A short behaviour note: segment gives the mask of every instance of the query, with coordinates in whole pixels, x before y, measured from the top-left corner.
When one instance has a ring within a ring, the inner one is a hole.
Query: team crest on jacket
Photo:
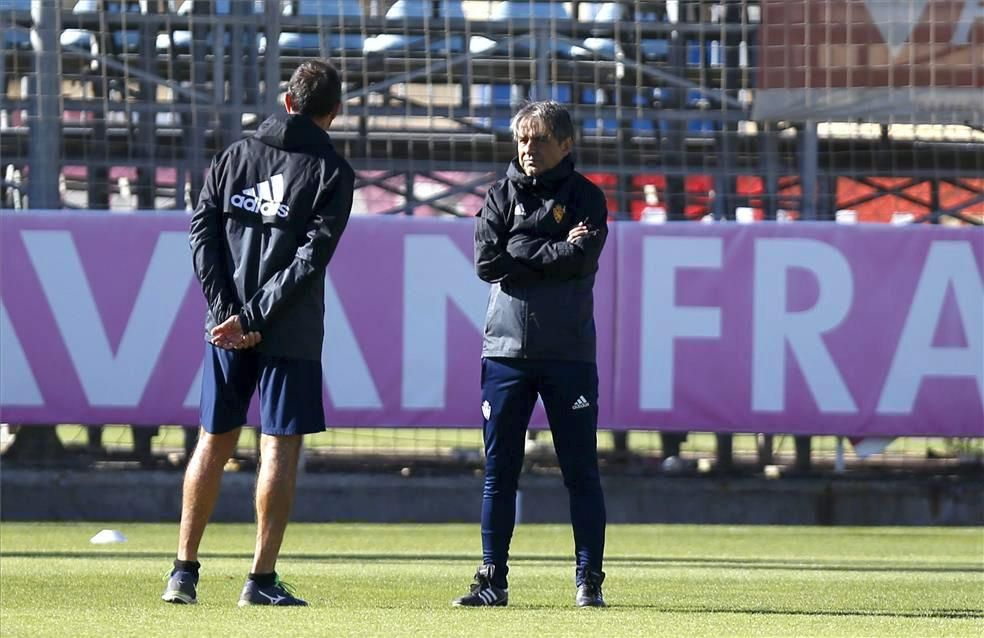
[[[561,204],[555,204],[552,210],[553,217],[557,223],[561,222],[565,214],[566,210],[565,206]]]
[[[488,400],[482,402],[481,409],[482,413],[486,421],[490,418],[491,414],[491,406]]]

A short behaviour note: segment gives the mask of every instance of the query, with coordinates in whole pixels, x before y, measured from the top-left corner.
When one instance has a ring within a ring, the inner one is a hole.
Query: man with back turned
[[[239,600],[239,605],[306,606],[278,576],[275,567],[292,505],[302,435],[324,431],[321,357],[324,334],[324,294],[326,269],[348,221],[353,197],[354,171],[334,149],[327,131],[341,108],[341,82],[337,71],[324,60],[310,60],[300,65],[291,77],[285,100],[286,114],[274,115],[262,123],[254,136],[234,143],[214,159],[191,222],[190,238],[195,270],[208,305],[201,402],[202,435],[186,470],[177,556],[162,598],[169,603],[197,603],[200,542],[218,496],[224,465],[234,451],[254,391],[259,388],[261,429],[260,460],[255,499],[257,534],[252,566]]]

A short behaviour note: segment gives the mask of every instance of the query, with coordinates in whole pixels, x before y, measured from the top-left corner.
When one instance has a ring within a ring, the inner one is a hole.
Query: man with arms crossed
[[[240,596],[239,605],[307,605],[279,580],[275,567],[292,505],[302,435],[325,431],[321,362],[326,269],[348,220],[353,197],[354,171],[333,147],[327,131],[341,108],[341,83],[337,70],[324,60],[308,60],[294,71],[285,98],[286,114],[275,115],[263,122],[253,137],[236,142],[213,160],[191,223],[190,238],[195,270],[207,301],[206,350],[202,381],[201,418],[203,432],[186,471],[177,557],[162,599],[174,603],[195,604],[199,571],[198,552],[203,533],[217,499],[224,466],[234,450],[254,391],[259,386],[262,434],[255,500],[257,531],[255,553],[250,573]]]
[[[605,576],[602,569],[606,516],[597,458],[598,375],[595,361],[596,339],[593,311],[593,286],[599,258],[607,236],[607,207],[603,192],[575,170],[572,155],[574,129],[569,113],[556,102],[533,102],[520,109],[511,124],[519,155],[509,165],[506,178],[492,185],[475,225],[475,258],[478,277],[492,284],[485,324],[482,366],[482,401],[486,463],[481,522],[483,561],[469,593],[453,601],[456,606],[503,606],[508,603],[507,564],[509,546],[514,529],[516,492],[523,460],[526,430],[538,395],[543,399],[564,481],[569,493],[576,559],[577,606],[604,607],[601,586]]]

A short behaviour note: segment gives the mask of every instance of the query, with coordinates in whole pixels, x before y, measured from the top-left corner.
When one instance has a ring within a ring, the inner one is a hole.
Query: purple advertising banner
[[[617,297],[615,426],[619,427],[802,434],[984,436],[984,282],[984,233],[977,229],[801,224],[619,226],[617,232]]]
[[[984,282],[984,233],[971,229],[813,225],[648,225],[614,223],[595,287],[602,427],[814,434],[984,436]],[[70,423],[197,424],[205,305],[192,271],[185,214],[122,215],[99,212],[0,214],[0,421],[11,423]],[[353,217],[329,270],[325,301],[324,396],[330,426],[481,426],[479,358],[488,287],[473,274],[470,221]]]
[[[0,420],[12,423],[77,423],[196,424],[204,343],[205,303],[192,270],[187,237],[188,217],[182,214],[124,215],[89,213],[3,214],[0,221]],[[325,299],[324,396],[329,424],[343,426],[481,426],[480,369],[481,338],[489,286],[474,275],[471,222],[398,217],[352,218],[330,267]],[[601,336],[614,333],[614,249],[604,256],[596,292],[598,329]],[[612,339],[605,336],[599,351],[599,374],[603,396],[613,395]],[[602,423],[612,421],[611,405],[602,406]],[[542,408],[538,406],[533,423],[545,424]]]

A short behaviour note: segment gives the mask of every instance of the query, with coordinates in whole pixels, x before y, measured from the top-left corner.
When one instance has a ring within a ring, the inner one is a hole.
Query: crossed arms
[[[523,233],[510,233],[503,212],[507,207],[506,202],[497,202],[491,190],[476,221],[475,242],[476,273],[483,280],[490,283],[515,283],[537,280],[565,280],[587,276],[597,270],[598,261],[607,236],[607,207],[602,194],[594,201],[585,202],[586,217],[572,228],[565,239],[561,240]]]

